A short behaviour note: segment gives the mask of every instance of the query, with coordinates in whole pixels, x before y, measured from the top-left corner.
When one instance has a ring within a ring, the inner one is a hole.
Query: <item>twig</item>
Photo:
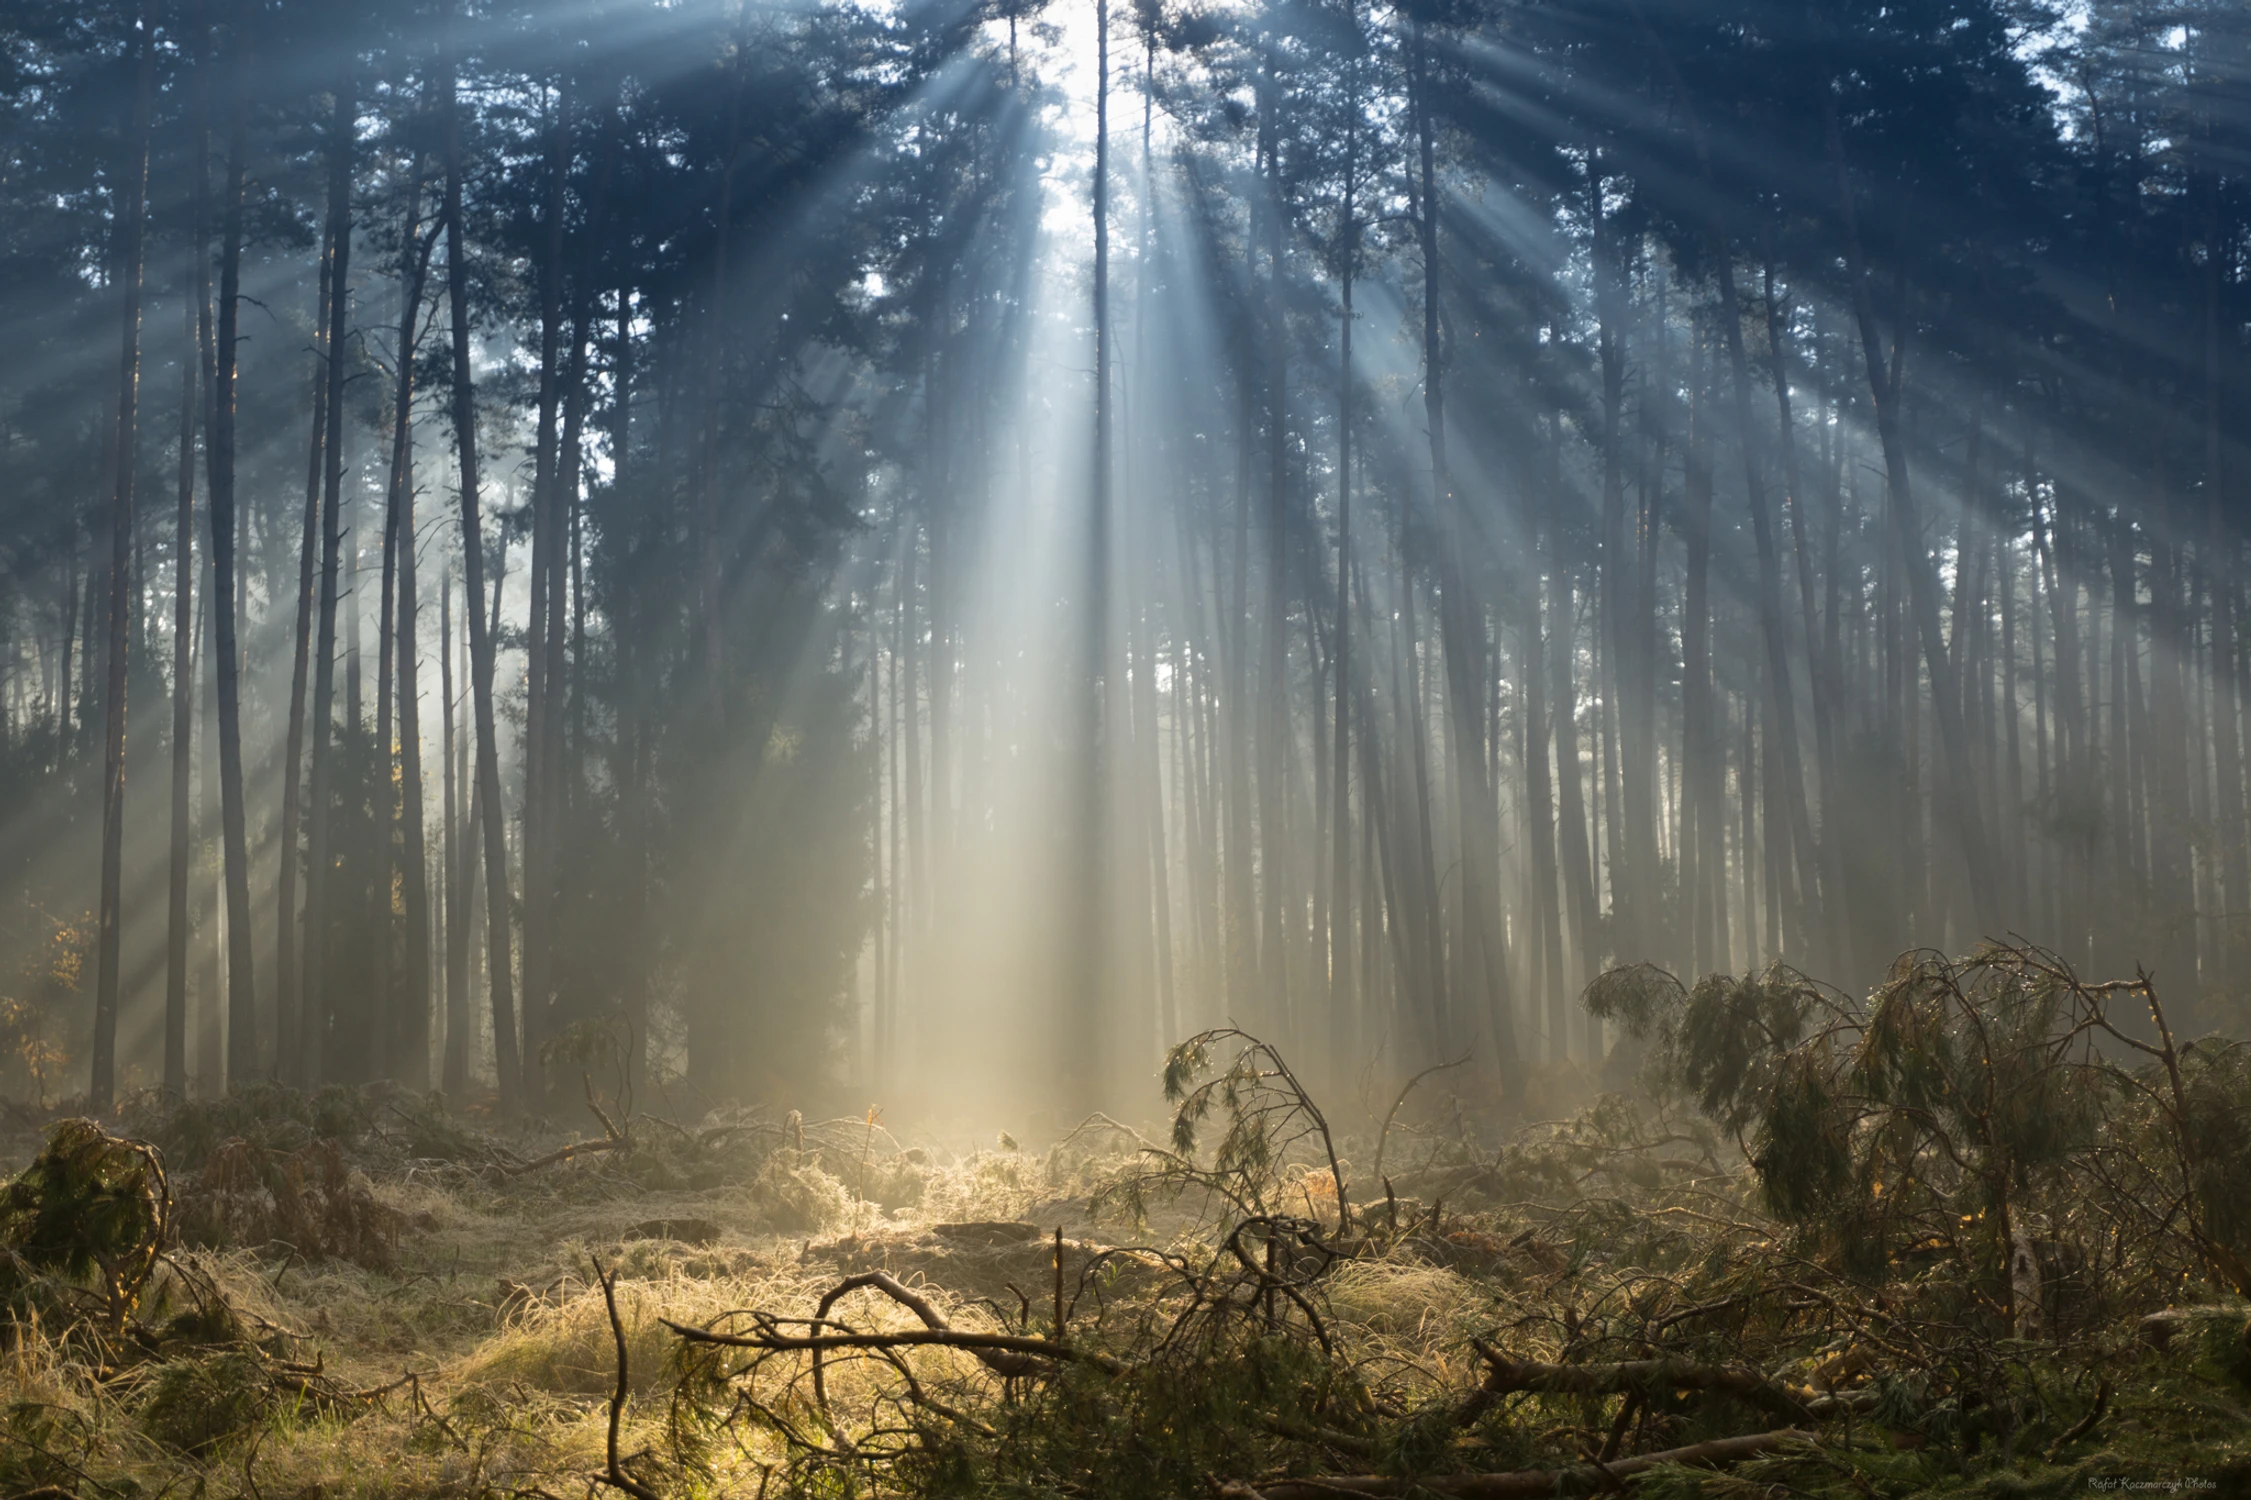
[[[514,1165],[503,1165],[501,1169],[504,1176],[512,1178],[583,1155],[587,1155],[619,1149],[630,1145],[630,1139],[621,1135],[602,1139],[574,1142],[534,1160]]]
[[[1466,1064],[1470,1059],[1470,1054],[1465,1052],[1462,1057],[1426,1068],[1412,1077],[1400,1091],[1386,1116],[1381,1129],[1376,1150],[1373,1173],[1377,1180],[1386,1182],[1387,1199],[1391,1196],[1388,1182],[1383,1173],[1383,1160],[1389,1132],[1400,1110],[1413,1090],[1425,1079],[1433,1074]]]
[[[656,1491],[622,1471],[619,1455],[619,1437],[622,1415],[628,1393],[628,1352],[625,1336],[614,1293],[615,1277],[613,1272],[605,1272],[597,1258],[589,1258],[601,1286],[615,1350],[616,1380],[609,1404],[606,1451],[607,1469],[599,1480],[639,1500],[662,1500]]]
[[[2065,1448],[2088,1435],[2105,1415],[2112,1391],[2108,1379],[2099,1381],[2095,1403],[2089,1412],[2050,1445],[2045,1454],[2046,1461],[2052,1463]]]

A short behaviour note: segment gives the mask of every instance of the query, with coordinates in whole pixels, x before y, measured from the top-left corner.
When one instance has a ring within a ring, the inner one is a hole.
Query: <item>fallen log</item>
[[[1483,1391],[1495,1395],[1518,1391],[1597,1396],[1636,1392],[1648,1395],[1670,1390],[1702,1390],[1728,1395],[1796,1422],[1808,1421],[1812,1414],[1805,1403],[1758,1370],[1710,1365],[1675,1356],[1600,1364],[1566,1365],[1514,1360],[1480,1341],[1475,1346],[1489,1369]]]
[[[1342,1475],[1224,1483],[1217,1488],[1218,1500],[1335,1500],[1335,1496],[1402,1497],[1421,1491],[1457,1500],[1539,1500],[1551,1496],[1615,1488],[1623,1481],[1664,1465],[1719,1467],[1757,1457],[1810,1437],[1798,1428],[1784,1428],[1610,1461],[1559,1468],[1442,1475],[1410,1479],[1378,1475]]]

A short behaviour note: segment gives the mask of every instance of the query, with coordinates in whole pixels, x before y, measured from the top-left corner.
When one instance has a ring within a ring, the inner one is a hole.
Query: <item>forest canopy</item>
[[[1603,1062],[1622,1026],[1571,1002],[1613,965],[1752,974],[1774,961],[1865,989],[1903,952],[2017,935],[2091,971],[2153,974],[2183,1036],[2243,1029],[2251,969],[2242,625],[2251,334],[2251,15],[2232,1],[1832,0],[979,1],[0,0],[0,1092],[35,1103],[387,1080],[522,1111],[564,1094],[598,1034],[636,1086],[810,1108],[844,1098],[973,1123],[1147,1106],[1165,1048],[1229,1021],[1266,1038],[1326,1090],[1376,1092],[1465,1053],[1489,1095],[1518,1103]]]

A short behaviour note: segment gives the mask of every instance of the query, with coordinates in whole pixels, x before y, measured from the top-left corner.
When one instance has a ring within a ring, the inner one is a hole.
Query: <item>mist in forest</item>
[[[1775,965],[1864,992],[1905,952],[2020,938],[2098,979],[2148,973],[2182,1034],[2246,1030],[2251,899],[2241,620],[2251,431],[2251,14],[2232,0],[1812,0],[1069,0],[0,0],[0,1096],[103,1113],[130,1092],[386,1081],[515,1114],[574,1108],[588,1035],[622,1034],[629,1087],[681,1119],[728,1100],[1050,1140],[1092,1110],[1148,1119],[1167,1047],[1230,1022],[1273,1045],[1320,1095],[1379,1109],[1408,1077],[1463,1057],[1462,1093],[1515,1113],[1621,1082],[1582,990],[1615,965],[1745,974]]]

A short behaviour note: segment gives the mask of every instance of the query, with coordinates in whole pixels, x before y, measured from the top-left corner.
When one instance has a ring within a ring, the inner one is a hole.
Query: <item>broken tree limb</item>
[[[1810,1438],[1797,1428],[1784,1428],[1611,1461],[1558,1468],[1429,1476],[1411,1479],[1380,1475],[1341,1475],[1271,1480],[1260,1483],[1234,1481],[1217,1486],[1218,1500],[1334,1500],[1335,1496],[1403,1497],[1419,1491],[1457,1500],[1537,1500],[1541,1497],[1615,1487],[1617,1482],[1665,1465],[1719,1467],[1748,1460]]]
[[[512,1178],[583,1156],[619,1149],[630,1145],[630,1140],[621,1136],[572,1143],[531,1161],[501,1167],[502,1176]]]
[[[624,1330],[615,1297],[615,1274],[604,1269],[598,1260],[593,1260],[593,1267],[602,1291],[614,1348],[615,1366],[615,1384],[609,1401],[606,1446],[606,1472],[597,1480],[638,1500],[661,1500],[655,1490],[626,1473],[620,1464],[619,1443],[622,1415],[629,1391],[628,1351]]]
[[[687,1341],[772,1352],[801,1351],[877,1350],[920,1346],[953,1348],[974,1354],[999,1374],[1032,1373],[1041,1367],[1037,1361],[1084,1364],[1112,1375],[1125,1374],[1129,1367],[1112,1356],[1034,1337],[970,1332],[947,1328],[899,1330],[890,1332],[795,1335],[774,1331],[727,1333],[663,1319],[665,1326]],[[1008,1360],[1005,1368],[994,1359],[1014,1354],[1033,1362],[1020,1365]]]
[[[994,1373],[1007,1377],[1034,1374],[1062,1362],[1083,1363],[1112,1375],[1125,1373],[1126,1365],[1108,1355],[1072,1347],[1057,1340],[1005,1334],[987,1334],[955,1330],[931,1302],[884,1271],[875,1270],[846,1277],[824,1294],[812,1319],[795,1321],[812,1331],[796,1335],[783,1331],[782,1321],[762,1315],[754,1332],[733,1333],[662,1320],[675,1334],[688,1341],[771,1352],[802,1351],[811,1353],[815,1401],[826,1410],[824,1355],[831,1351],[870,1350],[889,1354],[906,1347],[927,1346],[954,1348],[970,1353]],[[829,1313],[844,1296],[861,1289],[878,1291],[915,1314],[925,1325],[923,1329],[860,1333],[830,1320]]]
[[[1699,1390],[1725,1394],[1798,1422],[1808,1420],[1812,1414],[1805,1403],[1762,1373],[1751,1369],[1709,1365],[1677,1357],[1585,1365],[1563,1365],[1514,1360],[1480,1341],[1475,1346],[1488,1367],[1488,1379],[1482,1389],[1496,1395],[1519,1391],[1596,1396],[1635,1392],[1646,1394],[1669,1390]]]
[[[829,1314],[837,1302],[854,1291],[865,1289],[879,1291],[914,1313],[931,1330],[951,1332],[951,1325],[929,1300],[883,1271],[876,1270],[849,1276],[826,1292],[818,1304],[812,1326],[816,1328],[830,1327]],[[1039,1367],[1023,1355],[994,1351],[978,1352],[978,1358],[996,1373],[1006,1376],[1026,1375]],[[812,1374],[816,1400],[826,1409],[822,1349],[812,1348]]]

